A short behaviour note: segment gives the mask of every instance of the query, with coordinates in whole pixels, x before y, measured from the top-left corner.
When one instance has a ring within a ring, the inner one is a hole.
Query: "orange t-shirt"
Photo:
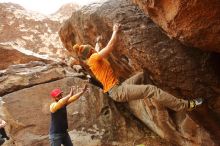
[[[93,73],[96,77],[102,84],[104,88],[104,92],[108,92],[117,82],[118,84],[118,80],[117,78],[113,72],[113,70],[110,64],[107,59],[100,57],[101,56],[97,53],[95,53],[91,55],[87,62],[88,65]]]

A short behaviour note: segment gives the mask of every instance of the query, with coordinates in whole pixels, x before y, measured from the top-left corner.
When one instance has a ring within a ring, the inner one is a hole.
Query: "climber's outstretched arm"
[[[114,24],[113,28],[113,32],[110,40],[106,46],[106,47],[99,51],[98,53],[101,57],[106,58],[107,58],[114,48],[114,46],[117,40],[117,34],[120,26],[121,25],[117,23],[115,24]]]

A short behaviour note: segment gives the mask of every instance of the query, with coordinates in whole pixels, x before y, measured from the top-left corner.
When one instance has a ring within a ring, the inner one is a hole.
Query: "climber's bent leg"
[[[188,108],[189,104],[187,100],[179,99],[168,93],[160,89],[155,86],[151,85],[135,85],[123,83],[124,84],[114,86],[109,92],[110,96],[116,101],[121,102],[127,102],[127,101],[140,99],[147,98],[153,98],[158,102],[164,106],[171,109],[175,111],[186,111]]]

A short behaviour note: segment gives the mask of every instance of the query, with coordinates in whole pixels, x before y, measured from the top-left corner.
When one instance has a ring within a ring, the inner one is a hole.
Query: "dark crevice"
[[[210,62],[213,69],[217,76],[217,78],[218,76],[220,81],[220,69],[219,65],[220,59],[220,54],[218,53],[212,53],[210,57]]]

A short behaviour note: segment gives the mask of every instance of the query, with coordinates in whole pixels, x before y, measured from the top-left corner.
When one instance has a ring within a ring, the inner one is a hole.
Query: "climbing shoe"
[[[190,100],[189,101],[189,111],[193,110],[194,109],[198,106],[202,104],[204,101],[204,99],[202,98],[198,98]]]

